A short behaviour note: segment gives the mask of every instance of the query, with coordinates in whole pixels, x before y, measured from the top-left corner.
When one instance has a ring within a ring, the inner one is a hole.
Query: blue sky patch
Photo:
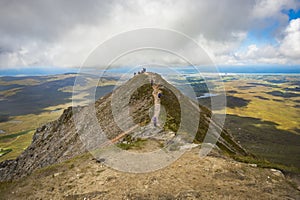
[[[287,10],[283,10],[282,12],[285,14],[289,16],[289,21],[291,21],[291,20],[300,18],[300,10],[296,11],[294,9],[291,9]]]

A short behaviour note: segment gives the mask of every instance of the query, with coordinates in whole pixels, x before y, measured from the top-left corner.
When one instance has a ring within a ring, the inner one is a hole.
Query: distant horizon
[[[224,74],[266,74],[300,74],[300,66],[267,65],[263,66],[236,66],[238,65],[231,66],[226,65],[222,66],[218,66],[218,72]],[[50,67],[29,67],[23,68],[25,67],[15,68],[4,68],[0,69],[0,77],[9,76],[21,77],[24,76],[40,76],[55,75],[71,73],[78,73],[80,67]],[[192,74],[195,72],[192,66],[175,66],[171,67],[183,73],[188,74]],[[124,73],[130,71],[131,67],[125,66],[117,67],[108,69],[107,71],[112,71],[116,73]],[[211,73],[217,73],[210,71],[209,67],[201,67],[200,72],[207,73]],[[93,70],[104,70],[102,69],[90,68]],[[154,67],[155,69],[159,69],[159,67]]]

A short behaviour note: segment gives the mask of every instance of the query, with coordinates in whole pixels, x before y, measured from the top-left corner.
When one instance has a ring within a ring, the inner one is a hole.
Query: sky
[[[25,1],[3,0],[0,3],[0,69],[8,68],[42,66],[79,67],[96,47],[113,36],[128,31],[149,27],[177,31],[186,35],[199,44],[213,60],[214,64],[231,66],[256,65],[300,65],[300,0],[210,0],[152,0],[129,0],[125,1],[119,0],[87,0],[83,1],[79,0],[68,1],[50,0],[37,1],[29,0]],[[164,59],[163,62],[176,63],[173,59]],[[173,48],[183,48],[181,43]],[[193,49],[183,49],[188,52],[193,52]],[[122,59],[125,63],[120,64],[126,64],[126,59]]]

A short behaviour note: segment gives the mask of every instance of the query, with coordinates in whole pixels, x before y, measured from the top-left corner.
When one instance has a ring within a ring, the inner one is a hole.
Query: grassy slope
[[[12,151],[0,157],[0,162],[5,161],[3,160],[14,159],[18,157],[24,150],[25,149],[30,145],[32,137],[34,133],[34,131],[24,131],[14,135],[7,135],[10,137],[8,138],[0,139],[0,147],[3,149],[11,149]],[[8,141],[6,140],[9,139]]]
[[[130,107],[130,114],[133,118],[134,123],[143,126],[147,124],[151,121],[149,114],[149,110],[154,104],[154,99],[152,94],[153,90],[153,89],[150,84],[145,84],[138,88],[132,95],[130,99],[129,105]]]
[[[167,88],[162,87],[161,90],[163,95],[161,99],[161,104],[165,107],[166,111],[166,121],[164,127],[167,130],[171,130],[176,133],[181,123],[181,115],[184,115],[185,117],[189,117],[190,127],[194,123],[194,119],[192,115],[185,111],[187,113],[181,113],[181,108],[176,96],[174,95],[172,91]],[[198,127],[196,134],[194,139],[193,137],[194,142],[201,143],[204,139],[208,130],[209,124],[209,120],[211,116],[211,111],[201,105],[200,108]],[[236,143],[232,138],[230,134],[224,129],[221,133],[221,138],[231,147],[224,146],[221,142],[217,142],[217,146],[230,155],[240,154],[244,155],[248,154],[238,145]],[[184,106],[190,107],[190,109],[195,109],[191,104],[189,99],[185,97],[183,99],[182,96]],[[189,132],[189,126],[183,127],[188,134]]]

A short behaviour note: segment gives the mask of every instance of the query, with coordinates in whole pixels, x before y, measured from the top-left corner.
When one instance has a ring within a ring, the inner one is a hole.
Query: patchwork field
[[[91,88],[97,84],[97,88],[95,96],[97,98],[104,95],[109,92],[114,88],[115,82],[115,78],[102,79],[98,82],[96,77],[90,76],[81,80],[79,89],[83,92],[79,95],[72,95],[74,82],[76,78],[76,74],[61,74],[63,75],[22,77],[0,77],[0,162],[7,159],[11,159],[15,158],[31,143],[31,139],[35,129],[46,123],[57,119],[62,113],[64,109],[72,105],[72,98],[78,104],[86,104],[85,99],[90,93]]]
[[[227,75],[222,77],[227,96],[226,118],[225,127],[230,130],[237,140],[251,152],[260,157],[270,161],[300,168],[300,160],[298,155],[300,154],[300,93],[299,89],[300,75]],[[210,99],[199,99],[200,103],[210,106]],[[220,88],[218,86],[219,82],[215,82],[216,87],[214,92],[218,93]],[[219,97],[211,97],[216,99]]]
[[[244,99],[249,102],[244,106],[238,106],[233,108],[229,107],[227,109],[227,113],[245,117],[251,117],[273,122],[277,124],[276,126],[278,129],[290,131],[296,134],[300,134],[299,130],[300,114],[299,103],[300,105],[300,93],[299,89],[300,77],[298,76],[260,76],[251,76],[243,77],[237,80],[227,81],[223,84],[225,84],[226,91],[232,91],[228,95]]]

